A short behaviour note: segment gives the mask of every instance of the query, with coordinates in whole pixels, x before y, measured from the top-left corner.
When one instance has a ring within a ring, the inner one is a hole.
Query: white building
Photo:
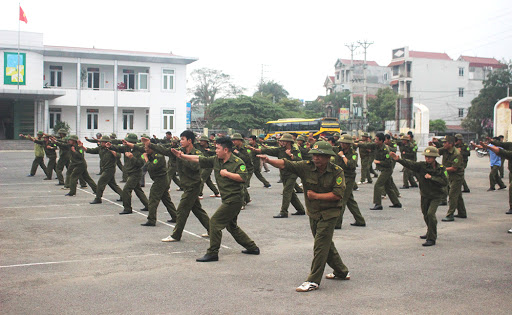
[[[17,139],[18,133],[31,134],[40,130],[50,133],[56,121],[65,121],[70,125],[72,134],[77,134],[80,138],[93,136],[98,132],[106,134],[117,133],[119,138],[129,133],[156,135],[160,137],[167,131],[178,133],[187,128],[186,82],[186,65],[195,62],[197,58],[176,56],[170,53],[139,52],[84,48],[47,46],[43,44],[43,35],[39,33],[22,32],[20,38],[20,76],[23,82],[17,83],[17,59],[18,31],[0,31],[0,62],[3,78],[0,83],[0,139]]]

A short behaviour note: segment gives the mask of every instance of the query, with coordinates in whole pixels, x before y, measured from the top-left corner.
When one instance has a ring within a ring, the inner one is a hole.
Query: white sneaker
[[[316,290],[319,288],[319,285],[313,282],[306,281],[298,287],[296,289],[297,292],[306,292]]]
[[[209,238],[209,234],[205,233],[200,235],[202,236],[201,237],[205,238]]]
[[[359,185],[366,184],[365,180],[364,182],[359,181],[361,182],[356,183]]]
[[[342,278],[337,276],[333,273],[330,273],[326,275],[326,279],[330,279],[343,280],[350,280],[350,271],[345,278]]]
[[[173,238],[171,238],[173,237],[169,235],[169,236],[161,240],[163,242],[177,242],[180,240],[177,240]]]
[[[198,196],[198,199],[201,200],[205,197],[202,196]]]
[[[211,197],[214,198],[212,197],[219,198],[222,196],[220,194],[214,195],[216,194],[212,194],[208,197]]]
[[[512,233],[512,227],[509,231],[508,229],[508,233]]]

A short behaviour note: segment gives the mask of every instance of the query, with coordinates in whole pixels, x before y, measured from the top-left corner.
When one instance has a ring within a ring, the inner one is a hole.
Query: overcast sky
[[[381,66],[390,63],[392,49],[407,46],[412,50],[438,52],[446,52],[453,60],[463,55],[512,59],[512,8],[510,0],[466,1],[439,0],[421,1],[402,0],[386,1],[282,1],[278,0],[238,1],[169,0],[165,1],[67,0],[24,0],[21,5],[28,19],[28,24],[22,23],[21,30],[44,33],[44,45],[51,45],[161,52],[171,52],[177,55],[199,57],[198,61],[188,66],[188,73],[197,68],[207,67],[221,70],[232,77],[235,83],[246,88],[246,94],[252,94],[260,80],[263,66],[265,79],[277,81],[289,91],[291,97],[310,100],[325,94],[323,83],[327,75],[334,75],[334,65],[337,58],[351,58],[345,44],[365,40],[375,43],[368,48],[368,60],[376,60]],[[0,0],[0,30],[18,30],[18,0]],[[355,59],[363,59],[362,48],[356,51]],[[188,88],[193,84],[189,79]]]

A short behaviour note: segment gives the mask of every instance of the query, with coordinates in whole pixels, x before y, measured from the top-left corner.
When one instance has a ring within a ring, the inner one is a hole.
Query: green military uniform
[[[214,169],[201,169],[200,174],[201,174],[200,195],[201,197],[203,194],[204,183],[210,188],[215,196],[219,196],[219,191],[211,179],[211,174]],[[195,148],[199,149],[204,156],[215,156],[215,147],[209,143],[207,148],[199,145]],[[202,135],[198,141],[209,141],[208,136]]]
[[[471,150],[469,146],[463,142],[460,143],[455,145],[460,151],[461,154],[463,158],[463,161],[464,169],[466,169],[468,164],[470,153],[471,155]],[[468,186],[466,180],[464,175],[463,184],[462,182],[463,188],[462,192],[470,192],[470,190]],[[460,134],[456,134],[455,136],[457,140],[463,140],[463,136]]]
[[[261,173],[261,162],[259,158],[257,157],[258,153],[256,151],[252,150],[251,151],[251,160],[254,167],[254,174],[256,178],[262,182],[265,188],[267,188],[271,187],[271,185],[265,178]],[[261,149],[262,147],[258,144],[256,144],[256,149]]]
[[[360,182],[363,183],[367,182],[368,183],[372,183],[372,179],[370,175],[369,166],[371,162],[372,164],[371,157],[371,149],[359,147],[359,154],[361,161],[361,178]],[[370,138],[369,134],[364,132],[363,137],[366,138]],[[366,142],[359,142],[362,143],[370,143],[365,141]]]
[[[404,140],[407,142],[401,142],[399,146],[402,158],[407,160],[416,161],[417,151],[417,146],[410,142],[409,138],[406,135],[401,138],[402,141]],[[414,187],[418,187],[414,178],[412,169],[406,168],[403,171],[403,188],[406,189],[410,187],[408,186]]]
[[[56,171],[59,182],[58,186],[59,185],[64,185],[64,189],[70,187],[70,183],[71,175],[73,170],[70,165],[71,159],[71,149],[72,145],[61,139],[54,143],[59,147],[60,155],[61,153],[59,160],[57,164],[57,171]],[[86,183],[82,176],[80,175],[79,180],[81,187],[86,187]],[[67,168],[66,175],[65,179],[62,175],[62,172],[65,165]],[[58,176],[60,172],[60,177]]]
[[[72,171],[71,172],[69,182],[69,186],[70,190],[67,195],[72,196],[76,195],[76,190],[79,178],[82,177],[85,181],[90,186],[94,193],[96,193],[97,186],[90,176],[87,170],[87,165],[86,161],[84,157],[84,151],[82,147],[76,145],[71,147],[71,156],[70,165],[68,169]],[[69,137],[72,140],[78,141],[78,137],[73,135]]]
[[[181,197],[177,210],[177,220],[171,236],[174,240],[181,240],[182,234],[189,215],[191,211],[195,215],[206,230],[209,231],[210,220],[207,214],[202,208],[199,198],[201,178],[200,175],[200,168],[198,164],[181,159],[176,159],[176,163],[178,174],[179,174],[181,187],[184,191]],[[169,156],[175,156],[171,150],[173,148],[167,148],[153,144],[150,144],[150,148],[154,151]],[[186,154],[202,156],[202,152],[194,148]],[[179,148],[178,150],[184,152],[183,148]]]
[[[425,237],[427,241],[434,241],[434,245],[437,238],[437,225],[436,212],[440,202],[444,193],[444,188],[448,183],[446,168],[435,161],[435,167],[425,162],[417,162],[405,159],[401,159],[397,161],[407,169],[410,169],[417,174],[420,188],[421,199],[420,203],[422,212],[427,228],[427,232]],[[435,147],[427,147],[422,155],[434,157],[439,156],[438,151]],[[432,177],[428,179],[425,177],[426,173]]]
[[[309,150],[310,150],[305,143],[306,143],[306,139],[304,136],[300,136],[296,139],[299,140],[303,141],[302,145],[297,144],[298,147],[301,153],[301,156],[303,160],[311,160],[312,156],[309,154]]]
[[[296,185],[297,175],[286,170],[280,170],[280,175],[283,182],[283,196],[281,208],[279,215],[275,217],[288,217],[288,210],[290,203],[292,204],[297,211],[296,214],[300,215],[305,214],[304,207],[294,191],[294,186]],[[291,156],[286,153],[286,149],[282,147],[276,148],[265,148],[261,149],[262,154],[265,154],[276,157],[280,159],[298,161],[302,160],[300,151],[295,147],[293,145],[293,139],[290,134],[285,134],[279,141],[285,141],[292,142],[291,151]]]
[[[34,150],[35,158],[32,164],[31,170],[30,171],[29,176],[34,176],[36,173],[38,165],[39,166],[40,166],[44,173],[47,174],[47,171],[46,166],[44,163],[44,155],[45,151],[44,150],[44,146],[41,144],[37,143],[36,144],[34,140]],[[42,136],[44,132],[40,131],[36,134],[39,136]],[[42,140],[37,140],[40,141]]]
[[[250,181],[252,176],[254,172],[254,168],[251,155],[252,151],[243,143],[239,146],[234,146],[233,153],[238,157],[242,159],[245,165],[247,173],[247,177],[244,183],[243,193],[244,197],[244,205],[251,201],[250,195],[247,188],[250,186]],[[240,134],[236,133],[230,138],[233,140],[244,140]]]
[[[512,213],[512,187],[510,186],[512,183],[512,156],[509,156],[509,152],[505,152],[512,150],[512,142],[491,141],[492,144],[496,146],[501,147],[500,152],[498,155],[507,159],[508,159],[509,181],[509,211],[511,215]]]
[[[70,151],[68,147],[66,146],[61,147],[59,144],[64,140],[63,138],[59,138],[54,144],[59,147],[59,158],[57,162],[56,169],[56,173],[58,181],[58,185],[64,185],[64,180],[63,173],[64,167],[68,167],[70,159]],[[59,135],[64,135],[64,137],[67,133],[66,130],[62,129],[61,128],[58,132]]]
[[[199,164],[201,168],[213,168],[217,184],[221,193],[222,203],[210,219],[209,233],[210,237],[210,246],[207,251],[207,255],[218,255],[219,250],[222,238],[222,231],[225,227],[228,232],[232,235],[236,242],[245,248],[249,251],[255,251],[259,249],[255,243],[237,224],[237,217],[241,210],[243,197],[243,183],[221,176],[219,172],[223,169],[229,172],[239,174],[244,181],[247,179],[247,171],[245,165],[241,159],[231,154],[229,159],[225,162],[216,156],[207,157],[199,156]]]
[[[171,199],[169,192],[170,182],[167,173],[167,168],[165,158],[165,156],[157,153],[147,154],[148,160],[146,164],[149,175],[153,182],[150,190],[148,206],[149,211],[146,225],[155,225],[157,218],[157,209],[161,200],[173,220],[176,221],[177,217],[177,212],[174,204]]]
[[[52,180],[53,170],[56,170],[56,166],[57,156],[56,151],[58,147],[53,143],[49,142],[46,138],[45,140],[34,140],[34,143],[41,145],[44,149],[44,153],[49,158],[48,163],[46,166],[46,176],[47,176],[46,180]]]
[[[399,198],[400,196],[400,194],[398,189],[394,181],[393,176],[391,176],[389,180],[391,188],[391,191],[392,189]],[[395,141],[391,141],[390,145],[388,145],[390,152],[392,152],[396,153],[399,148]],[[396,163],[393,159],[392,161],[392,166],[393,170],[394,170]]]
[[[342,200],[346,186],[344,175],[342,168],[332,163],[328,163],[324,172],[320,172],[312,161],[293,161],[285,160],[284,170],[298,176],[303,180],[306,209],[309,218],[312,234],[314,238],[314,257],[311,266],[311,271],[306,281],[320,284],[322,278],[326,263],[333,268],[335,276],[344,279],[349,274],[348,269],[344,264],[332,240],[336,223],[341,214]],[[334,155],[331,145],[324,141],[318,141],[310,151],[310,154]],[[307,191],[310,190],[317,193],[332,193],[341,199],[333,201],[321,200],[312,200],[308,198]]]
[[[439,150],[439,154],[443,156],[442,163],[446,168],[455,167],[456,171],[452,172],[448,172],[449,186],[449,208],[446,217],[442,221],[453,221],[454,213],[456,209],[458,212],[457,216],[463,218],[467,218],[467,213],[461,191],[463,178],[464,178],[464,172],[463,159],[458,148],[453,147],[449,151],[443,148]],[[449,140],[454,143],[454,139]]]

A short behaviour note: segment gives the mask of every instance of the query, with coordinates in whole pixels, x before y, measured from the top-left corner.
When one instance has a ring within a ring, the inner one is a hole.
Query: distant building
[[[43,34],[37,33],[21,32],[20,57],[20,83],[18,87],[17,56],[18,31],[0,31],[0,62],[3,78],[0,83],[0,139],[16,139],[19,133],[32,134],[39,130],[50,132],[57,121],[65,121],[70,125],[72,134],[77,134],[80,138],[93,136],[98,132],[106,134],[117,133],[120,138],[129,133],[163,136],[166,131],[177,133],[187,128],[186,83],[186,65],[195,62],[197,58],[176,56],[171,53],[156,53],[84,48],[48,46],[43,44]]]

